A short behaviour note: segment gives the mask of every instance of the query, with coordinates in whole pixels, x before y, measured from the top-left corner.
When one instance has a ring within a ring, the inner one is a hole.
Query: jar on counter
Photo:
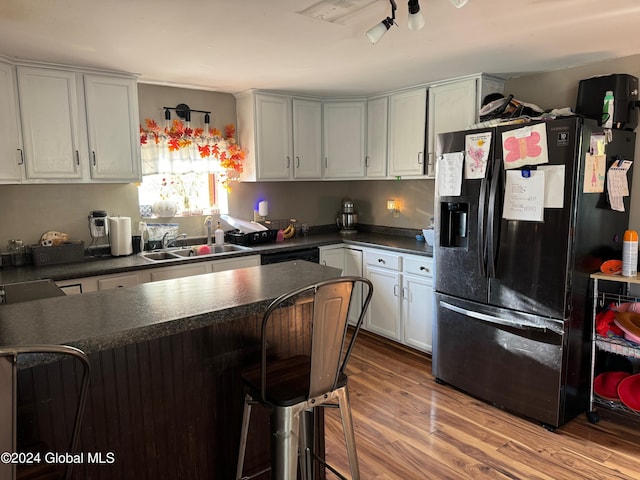
[[[19,239],[14,240],[9,240],[7,249],[9,254],[11,255],[11,261],[14,266],[21,266],[25,264],[26,258],[26,250],[23,241]]]

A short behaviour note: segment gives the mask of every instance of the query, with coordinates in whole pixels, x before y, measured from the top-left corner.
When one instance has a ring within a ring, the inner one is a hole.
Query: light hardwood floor
[[[430,357],[400,348],[361,331],[348,367],[351,404],[362,480],[489,479],[589,479],[640,479],[640,429],[604,420],[592,426],[583,414],[552,433],[537,424],[505,412],[459,392],[449,386],[437,384],[432,377]],[[337,409],[326,409],[327,460],[346,474],[348,469],[341,428]],[[327,479],[336,478],[328,472]]]

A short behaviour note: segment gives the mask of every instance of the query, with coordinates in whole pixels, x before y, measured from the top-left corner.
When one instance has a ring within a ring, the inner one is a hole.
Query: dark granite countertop
[[[89,353],[170,335],[263,311],[268,303],[283,293],[322,280],[340,276],[341,270],[303,261],[293,261],[142,284],[132,287],[4,305],[0,309],[0,346],[39,344],[65,344],[75,346]]]
[[[183,264],[260,254],[272,253],[342,243],[349,245],[392,250],[396,252],[427,256],[432,256],[433,249],[424,242],[417,241],[415,237],[395,235],[385,233],[363,232],[347,235],[341,235],[337,233],[312,234],[305,238],[301,236],[276,243],[260,244],[253,246],[248,250],[230,252],[214,257],[188,257],[184,259],[167,262],[153,262],[138,255],[133,255],[121,257],[86,257],[84,262],[46,266],[6,267],[0,271],[0,284],[4,284],[46,279],[57,281],[144,269],[164,267],[179,264]]]

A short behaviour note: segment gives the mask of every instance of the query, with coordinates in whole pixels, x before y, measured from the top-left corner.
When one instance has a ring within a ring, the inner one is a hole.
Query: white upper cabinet
[[[503,92],[503,81],[499,79],[482,75],[475,76],[432,86],[429,89],[429,101],[427,154],[427,175],[435,178],[435,148],[437,135],[441,133],[462,130],[478,122],[478,114],[482,100],[488,93]]]
[[[21,179],[21,165],[23,161],[21,137],[19,127],[18,105],[15,78],[15,66],[6,63],[0,62],[0,131],[3,132],[2,136],[3,140],[0,144],[0,183],[20,183]]]
[[[294,177],[302,179],[320,179],[322,176],[322,102],[311,100],[306,100],[294,98],[292,101],[293,115],[293,140],[294,162]]]
[[[237,107],[239,143],[247,152],[242,179],[246,181],[275,180],[287,180],[295,178],[317,179],[322,177],[322,102],[294,99],[284,95],[257,93],[243,93],[237,97]]]
[[[23,150],[23,182],[134,182],[140,180],[140,162],[137,84],[133,76],[86,73],[69,69],[60,69],[43,66],[17,65],[17,79]]]
[[[367,135],[365,167],[365,176],[368,178],[376,178],[385,177],[387,172],[388,106],[388,96],[374,99],[367,101]]]
[[[81,147],[79,136],[81,119],[78,106],[77,83],[82,81],[81,76],[71,71],[54,70],[46,68],[25,67],[17,66],[20,110],[24,149],[25,174],[27,180],[82,180],[82,163],[86,163],[87,151]]]
[[[343,102],[338,101],[323,103],[324,146],[325,168],[324,177],[332,179],[351,178],[362,178],[365,174],[365,137],[366,105],[365,101]]]
[[[424,174],[426,113],[427,101],[427,88],[420,88],[412,90],[389,95],[388,174],[394,177],[401,176],[420,176]]]
[[[112,181],[136,181],[140,179],[140,152],[138,132],[139,119],[138,115],[137,86],[135,80],[101,75],[85,74],[84,78],[91,177],[95,180]]]
[[[256,173],[257,179],[269,180],[274,179],[283,180],[291,178],[292,144],[291,138],[292,133],[291,100],[283,97],[264,95],[256,95],[255,100],[255,149]],[[240,146],[246,145],[241,141]]]

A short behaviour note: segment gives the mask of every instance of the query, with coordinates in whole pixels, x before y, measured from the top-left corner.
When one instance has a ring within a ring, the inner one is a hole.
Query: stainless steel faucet
[[[165,232],[162,238],[161,243],[163,249],[169,248],[170,247],[175,244],[176,241],[181,238],[185,238],[187,236],[185,233],[179,234],[173,239],[169,241],[168,242],[167,237],[169,232]]]

